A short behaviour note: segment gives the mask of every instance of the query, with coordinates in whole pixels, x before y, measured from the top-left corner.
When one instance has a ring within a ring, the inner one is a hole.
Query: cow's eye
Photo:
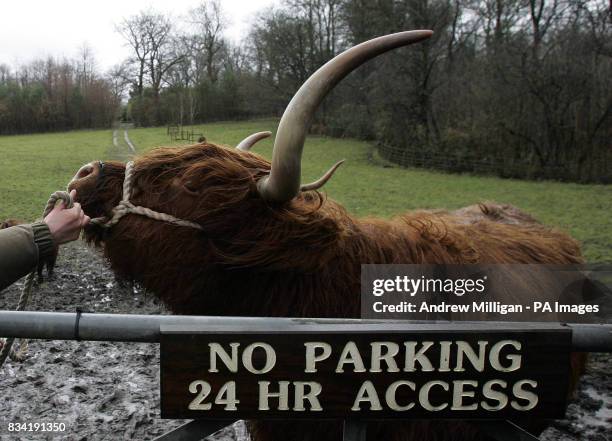
[[[199,193],[199,186],[194,182],[190,180],[188,180],[183,183],[183,187],[186,192],[193,195],[198,195]]]

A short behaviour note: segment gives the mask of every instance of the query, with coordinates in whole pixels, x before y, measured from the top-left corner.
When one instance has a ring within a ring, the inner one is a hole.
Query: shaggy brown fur
[[[154,150],[135,161],[136,182],[132,202],[201,224],[203,231],[175,226],[130,214],[108,232],[95,227],[87,229],[87,239],[102,245],[114,271],[126,278],[136,280],[158,295],[173,312],[180,314],[309,317],[360,317],[360,264],[365,263],[428,263],[437,264],[514,263],[570,264],[583,262],[577,241],[560,231],[544,226],[514,207],[489,203],[454,211],[414,211],[387,220],[372,218],[359,219],[352,216],[339,204],[316,192],[303,193],[289,203],[275,206],[262,200],[256,190],[256,182],[270,171],[270,163],[257,155],[208,144]],[[92,217],[107,215],[120,199],[125,166],[117,162],[108,162],[103,177],[95,173],[70,185],[77,190],[85,212]],[[442,439],[477,439],[471,427],[454,423],[455,429],[443,424],[396,424],[372,427],[368,439],[405,440]],[[339,438],[340,427],[337,423],[298,424],[275,423],[254,425],[255,440],[330,440]]]

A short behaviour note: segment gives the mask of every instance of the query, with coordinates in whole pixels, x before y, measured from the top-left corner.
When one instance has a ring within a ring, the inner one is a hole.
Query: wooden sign
[[[223,327],[207,332],[193,328],[170,326],[162,329],[161,350],[161,409],[163,418],[219,418],[284,419],[317,418],[401,419],[424,418],[501,419],[526,417],[556,418],[563,417],[568,386],[571,331],[559,325],[533,326],[525,330],[508,323],[491,324],[403,325],[376,324],[351,326],[309,323],[299,323],[273,332],[257,329],[247,331]]]

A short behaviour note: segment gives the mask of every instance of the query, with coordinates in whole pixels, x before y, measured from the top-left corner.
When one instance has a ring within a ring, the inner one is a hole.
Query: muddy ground
[[[7,433],[7,423],[12,422],[62,422],[66,424],[66,432],[51,438],[55,440],[91,440],[152,439],[184,422],[159,419],[159,347],[153,344],[91,342],[32,341],[29,348],[29,357],[22,363],[8,361],[0,370],[0,440],[24,440],[51,439],[30,434],[19,436]],[[54,276],[44,281],[34,293],[33,300],[28,309],[73,312],[77,306],[90,312],[151,314],[166,313],[160,304],[137,288],[121,286],[98,255],[81,243],[75,243],[63,248]],[[612,441],[612,357],[602,354],[591,356],[587,374],[582,379],[576,399],[569,404],[566,419],[556,421],[542,435],[541,440],[586,441]],[[209,438],[219,440],[248,440],[244,424],[239,423]],[[18,283],[0,294],[0,309],[14,309],[22,285]]]

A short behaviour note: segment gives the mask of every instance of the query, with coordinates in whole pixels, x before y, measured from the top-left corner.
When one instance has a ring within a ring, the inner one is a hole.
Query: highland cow
[[[394,48],[429,37],[430,31],[412,31],[381,37],[350,49],[322,67],[302,86],[285,111],[276,136],[272,162],[250,151],[251,146],[269,133],[252,134],[235,149],[207,143],[184,147],[155,149],[135,159],[132,203],[194,223],[198,228],[184,227],[130,213],[108,229],[94,223],[86,229],[86,239],[100,245],[118,276],[138,282],[156,295],[176,314],[307,317],[360,317],[360,265],[364,263],[422,263],[437,264],[512,263],[573,264],[583,262],[577,242],[562,232],[543,225],[514,207],[489,203],[451,211],[414,211],[389,219],[352,217],[341,205],[317,191],[332,175],[338,163],[316,183],[300,185],[301,152],[312,116],[323,98],[344,76],[370,58]],[[91,218],[110,219],[121,198],[126,169],[123,163],[113,161],[90,163],[78,171],[68,188],[77,190],[82,207]],[[479,439],[475,428],[463,423],[396,422],[369,426],[368,440]],[[341,423],[327,422],[316,423],[251,423],[250,427],[255,440],[339,440]]]

